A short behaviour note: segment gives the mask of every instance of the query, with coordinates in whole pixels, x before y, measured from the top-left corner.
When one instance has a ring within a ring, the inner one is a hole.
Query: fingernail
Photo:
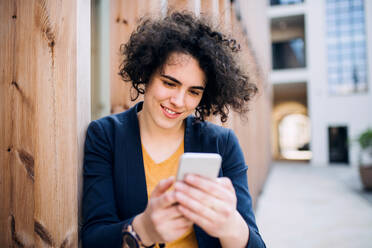
[[[176,192],[175,196],[176,194],[176,198],[181,199],[183,198],[183,194],[180,192]]]
[[[186,176],[186,180],[190,182],[194,181],[195,177],[193,175],[189,174]]]
[[[184,185],[180,182],[176,182],[174,186],[175,186],[175,188],[179,190],[184,188]]]

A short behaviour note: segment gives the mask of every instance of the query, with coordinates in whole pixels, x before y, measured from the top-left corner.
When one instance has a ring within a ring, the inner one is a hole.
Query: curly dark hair
[[[197,18],[192,14],[188,12],[174,12],[164,18],[158,19],[143,18],[136,30],[132,33],[128,42],[120,47],[121,54],[124,55],[124,59],[120,66],[120,70],[119,74],[125,82],[131,82],[133,87],[136,91],[136,95],[132,100],[138,99],[139,94],[144,94],[144,87],[149,81],[153,73],[165,64],[170,54],[174,52],[181,52],[192,56],[199,62],[199,66],[204,72],[206,76],[206,86],[201,100],[195,111],[196,120],[204,121],[205,117],[211,114],[215,115],[219,114],[222,122],[226,122],[230,107],[231,108],[242,115],[248,111],[248,102],[258,91],[256,85],[250,81],[248,77],[239,67],[236,60],[234,54],[240,50],[240,46],[234,39],[230,39],[225,35],[210,26],[205,18]]]

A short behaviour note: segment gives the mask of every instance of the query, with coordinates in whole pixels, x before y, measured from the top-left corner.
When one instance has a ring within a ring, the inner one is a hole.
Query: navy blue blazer
[[[140,137],[137,113],[142,107],[142,102],[125,112],[113,115],[91,122],[87,130],[85,145],[85,150],[83,175],[84,179],[82,208],[83,214],[82,241],[83,247],[102,247],[119,248],[122,244],[121,230],[125,223],[131,223],[134,217],[145,210],[148,200]],[[242,152],[235,135],[231,130],[206,122],[194,122],[194,117],[190,116],[186,119],[186,124],[184,140],[184,152],[204,152],[219,153],[222,157],[222,166],[219,175],[230,178],[234,186],[237,196],[237,208],[249,227],[249,239],[247,247],[266,247],[257,229],[247,184],[247,169]],[[199,247],[221,247],[219,240],[210,236],[199,227],[194,225],[195,233]]]

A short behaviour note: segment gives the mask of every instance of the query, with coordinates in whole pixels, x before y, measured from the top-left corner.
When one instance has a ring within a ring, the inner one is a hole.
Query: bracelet
[[[132,225],[130,224],[125,224],[122,230],[123,246],[123,248],[151,248],[155,247],[155,243],[150,246],[145,246],[142,242],[141,238],[139,236],[134,230]],[[160,246],[163,247],[165,246]]]

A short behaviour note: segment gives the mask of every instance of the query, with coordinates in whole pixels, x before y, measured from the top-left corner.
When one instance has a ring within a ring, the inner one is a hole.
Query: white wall
[[[307,62],[309,75],[308,88],[308,101],[309,113],[312,124],[312,134],[311,147],[313,154],[312,165],[328,165],[328,126],[333,125],[346,125],[348,128],[349,139],[354,139],[360,131],[372,124],[372,87],[371,82],[372,70],[369,64],[369,89],[368,93],[360,94],[353,94],[345,96],[333,96],[328,93],[327,75],[326,14],[324,0],[312,0],[306,1],[307,9],[307,14],[305,22],[306,27],[307,51]],[[372,41],[371,33],[372,25],[372,1],[365,0],[366,11],[371,14],[366,13],[367,21],[368,36],[368,40]],[[357,164],[357,150],[354,145],[350,151],[349,156],[351,164]],[[369,61],[372,61],[372,48],[370,45],[369,50]]]
[[[369,81],[368,87],[369,91],[369,99],[368,106],[370,107],[366,107],[370,110],[369,113],[369,126],[372,127],[372,1],[368,0],[365,0],[365,7],[366,27],[367,43],[366,43],[368,51],[367,57],[368,59],[367,68],[369,68],[367,77]]]

